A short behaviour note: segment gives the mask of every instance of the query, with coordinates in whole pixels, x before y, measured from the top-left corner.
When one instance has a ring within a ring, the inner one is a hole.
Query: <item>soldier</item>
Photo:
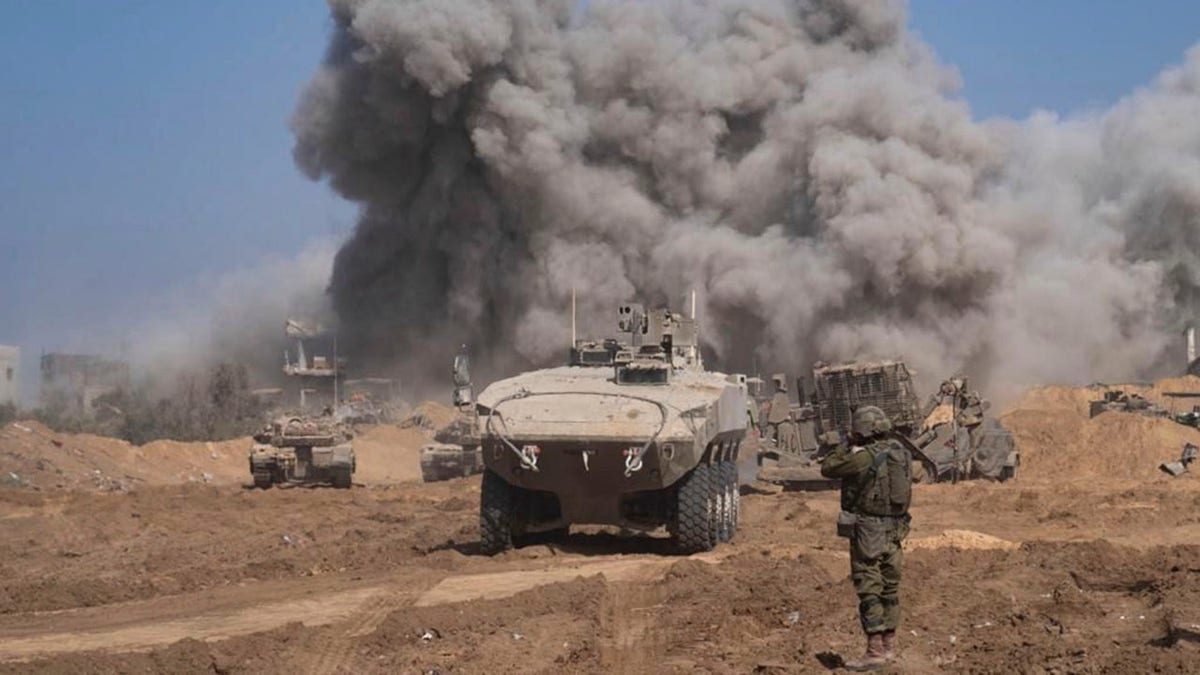
[[[909,530],[912,475],[912,455],[906,446],[890,436],[891,422],[879,407],[867,406],[854,411],[849,444],[843,444],[824,459],[821,469],[822,476],[841,479],[841,514],[838,521],[838,535],[850,538],[851,575],[859,600],[858,610],[862,627],[867,637],[867,649],[862,659],[845,664],[849,670],[875,670],[894,658],[895,637],[900,621],[899,588],[901,577],[902,552],[901,545]]]

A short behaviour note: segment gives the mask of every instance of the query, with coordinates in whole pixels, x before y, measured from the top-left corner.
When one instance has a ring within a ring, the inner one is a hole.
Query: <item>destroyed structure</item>
[[[15,406],[20,404],[19,387],[20,348],[15,346],[0,345],[0,406]]]
[[[662,308],[647,312],[640,304],[618,308],[619,340],[579,341],[572,335],[570,365],[534,371],[492,383],[477,398],[485,470],[482,487],[480,519],[482,549],[487,553],[500,552],[535,534],[562,535],[571,524],[605,524],[645,532],[665,525],[680,551],[706,551],[734,536],[738,523],[737,456],[748,426],[745,378],[706,371],[702,362],[694,308],[689,318]]]
[[[128,363],[95,355],[49,353],[41,357],[40,405],[43,409],[56,411],[66,417],[78,419],[91,419],[96,413],[94,405],[97,399],[107,394],[129,389],[131,384],[131,372]]]
[[[333,408],[340,399],[339,390],[340,381],[344,376],[345,360],[337,357],[337,337],[318,323],[296,319],[288,319],[285,325],[286,336],[292,341],[292,348],[284,352],[283,372],[287,377],[289,397],[297,400],[301,411],[320,410],[327,407]]]
[[[339,388],[340,402],[337,408],[337,417],[344,422],[354,424],[375,424],[396,422],[399,418],[402,407],[399,382],[388,378],[361,378],[347,381]]]
[[[1196,328],[1190,324],[1184,331],[1186,355],[1185,366],[1185,374],[1188,375],[1200,376],[1200,357],[1197,353],[1197,343]]]

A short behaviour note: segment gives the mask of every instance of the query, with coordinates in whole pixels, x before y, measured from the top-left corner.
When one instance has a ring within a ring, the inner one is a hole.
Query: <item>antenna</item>
[[[577,342],[576,319],[576,291],[575,287],[572,287],[571,292],[571,341],[570,348],[575,349]]]
[[[696,320],[696,291],[693,289],[691,292],[691,319]]]

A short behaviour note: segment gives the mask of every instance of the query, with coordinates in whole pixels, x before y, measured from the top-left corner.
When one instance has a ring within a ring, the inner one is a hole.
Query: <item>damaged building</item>
[[[0,406],[19,405],[20,401],[19,394],[19,375],[20,349],[15,346],[0,345]]]
[[[52,353],[41,356],[41,377],[40,404],[42,408],[56,410],[67,416],[80,418],[91,417],[95,414],[94,405],[96,399],[106,394],[130,387],[131,377],[128,363],[95,355]]]

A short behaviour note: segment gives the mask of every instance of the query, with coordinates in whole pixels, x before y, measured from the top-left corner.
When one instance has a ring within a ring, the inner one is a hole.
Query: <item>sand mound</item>
[[[1000,417],[1003,424],[1014,433],[1021,453],[1022,474],[1042,477],[1084,478],[1109,477],[1145,480],[1166,478],[1156,469],[1160,462],[1177,459],[1185,442],[1200,445],[1200,431],[1180,425],[1169,419],[1148,417],[1130,413],[1110,412],[1088,419],[1088,402],[1102,397],[1105,387],[1081,387],[1047,386],[1032,389]],[[1152,385],[1112,385],[1112,388],[1141,394],[1168,409],[1190,409],[1191,402],[1183,403],[1166,398],[1162,393],[1172,391],[1200,391],[1200,377],[1166,379]]]
[[[244,481],[248,475],[246,454],[251,442],[247,439],[207,443],[183,443],[171,441],[156,441],[139,447],[125,441],[86,434],[59,434],[32,420],[8,424],[0,430],[0,481],[13,486],[41,488],[94,489],[105,491],[125,491],[140,484],[157,485],[192,483],[232,483]]]
[[[414,408],[410,414],[399,423],[402,428],[412,428],[417,427],[428,430],[437,430],[449,425],[456,419],[457,412],[454,408],[432,401],[426,401]]]
[[[431,433],[421,428],[402,428],[391,424],[361,428],[354,440],[357,467],[355,475],[355,482],[372,483],[387,483],[421,481],[420,462],[420,447],[429,441]]]
[[[948,548],[963,550],[1013,550],[1019,548],[1021,544],[982,533],[968,530],[948,530],[938,535],[927,537],[906,540],[904,546],[905,550],[940,549]]]

